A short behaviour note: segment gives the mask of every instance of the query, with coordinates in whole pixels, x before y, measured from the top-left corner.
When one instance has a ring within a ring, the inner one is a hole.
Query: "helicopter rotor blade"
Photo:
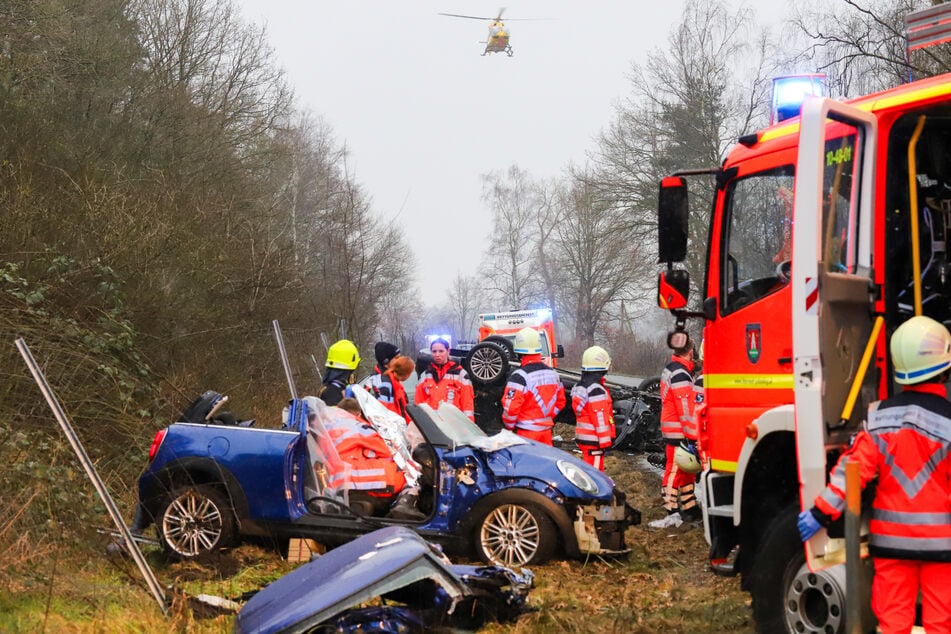
[[[494,19],[497,21],[501,21],[502,15],[503,15],[505,11],[505,7],[500,7],[498,11],[498,16]]]
[[[491,21],[494,19],[489,17],[474,16],[458,14],[450,13],[444,13],[440,12],[438,15],[461,18],[482,20]]]

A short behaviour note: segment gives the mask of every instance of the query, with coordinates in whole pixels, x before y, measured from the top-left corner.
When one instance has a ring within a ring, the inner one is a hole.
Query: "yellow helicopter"
[[[505,53],[510,57],[515,53],[510,43],[510,32],[501,19],[505,9],[500,7],[496,18],[465,15],[449,13],[438,13],[441,15],[460,18],[482,20],[491,22],[488,33],[488,39],[484,42],[486,46],[482,56],[492,53]]]

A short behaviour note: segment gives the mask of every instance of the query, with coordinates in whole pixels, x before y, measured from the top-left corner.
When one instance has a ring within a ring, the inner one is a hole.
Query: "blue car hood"
[[[442,556],[414,532],[404,527],[389,527],[372,532],[327,553],[270,584],[249,600],[240,611],[235,622],[235,632],[287,633],[305,631],[338,615],[348,609],[379,596],[425,579],[434,579],[454,600],[470,593]]]
[[[485,453],[487,464],[496,477],[530,478],[543,480],[553,485],[564,494],[570,497],[608,499],[613,498],[614,482],[600,471],[561,449],[533,441],[527,441],[522,444],[513,444],[497,450]],[[570,483],[557,466],[558,461],[569,462],[585,472],[598,485],[598,494],[593,496]]]

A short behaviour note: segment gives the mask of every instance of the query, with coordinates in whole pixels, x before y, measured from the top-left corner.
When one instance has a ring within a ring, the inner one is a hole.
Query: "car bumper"
[[[625,555],[632,551],[626,546],[625,533],[628,526],[637,525],[641,522],[640,512],[627,504],[622,493],[616,493],[614,504],[596,505],[580,505],[576,508],[573,527],[579,550],[582,555]]]

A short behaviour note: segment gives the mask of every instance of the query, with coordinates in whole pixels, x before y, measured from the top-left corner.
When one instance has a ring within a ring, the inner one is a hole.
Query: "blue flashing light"
[[[770,123],[774,124],[799,115],[801,111],[802,104],[808,96],[822,96],[824,92],[823,83],[825,76],[821,74],[807,74],[805,75],[795,75],[773,78],[771,119]]]
[[[431,347],[433,342],[438,339],[442,339],[449,343],[451,348],[452,344],[452,338],[450,334],[426,334],[427,347]]]

